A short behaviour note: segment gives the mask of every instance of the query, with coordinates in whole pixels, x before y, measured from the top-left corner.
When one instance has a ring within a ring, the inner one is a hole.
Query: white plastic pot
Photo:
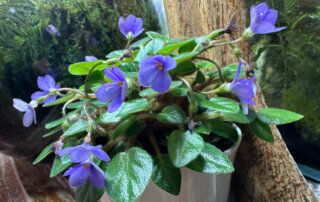
[[[170,194],[156,186],[151,180],[142,195],[138,198],[137,202],[227,202],[230,188],[231,174],[209,174],[197,172],[187,168],[182,168],[181,171],[182,178],[180,194],[176,196]],[[228,157],[233,164],[236,154],[237,150],[241,142],[242,136],[240,129],[234,125],[236,127],[239,137],[237,142],[229,149],[224,152]]]

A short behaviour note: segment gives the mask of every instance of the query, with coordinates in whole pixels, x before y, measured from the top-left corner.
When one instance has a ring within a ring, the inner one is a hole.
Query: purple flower
[[[275,28],[275,23],[277,19],[278,14],[277,10],[269,9],[267,4],[265,3],[261,3],[260,5],[254,6],[251,7],[250,14],[251,21],[250,26],[251,31],[256,34],[263,34],[275,32],[285,29],[286,27]]]
[[[141,18],[137,18],[133,15],[130,15],[125,19],[122,17],[119,18],[119,26],[121,33],[127,37],[130,32],[133,36],[133,38],[137,37],[139,35],[143,32],[144,28],[143,27],[143,21]]]
[[[20,99],[15,98],[14,100],[13,98],[13,107],[22,112],[26,112],[24,115],[23,120],[23,124],[25,127],[29,127],[32,123],[33,121],[36,125],[36,114],[34,108],[38,107],[37,106],[37,102],[33,101],[29,102],[31,103],[29,104]]]
[[[38,87],[44,91],[38,91],[32,94],[31,96],[32,100],[36,100],[39,98],[48,94],[52,91],[56,89],[60,88],[60,84],[58,83],[56,86],[54,78],[49,75],[45,75],[47,76],[41,77],[39,76],[37,80]],[[44,103],[45,105],[50,103],[56,100],[57,95],[52,95],[50,96],[44,100]]]
[[[85,60],[88,62],[90,62],[98,60],[95,56],[85,56]]]
[[[117,67],[115,66],[111,68],[113,69],[105,68],[104,71],[105,75],[111,80],[114,82],[112,83],[107,83],[100,86],[95,93],[97,99],[103,102],[107,102],[111,100],[113,100],[109,103],[108,107],[108,111],[111,113],[117,110],[122,104],[127,94],[128,85],[125,79],[124,73]]]
[[[16,9],[12,7],[9,9],[9,11],[12,15],[13,14],[16,12]]]
[[[70,158],[72,162],[78,163],[79,162],[83,162],[89,159],[90,155],[91,154],[92,154],[98,158],[105,161],[110,161],[110,159],[108,155],[102,150],[101,151],[102,146],[101,145],[95,146],[91,146],[89,143],[85,142],[84,143],[78,146],[74,147],[69,147],[65,149],[63,149],[59,151],[58,152],[59,155],[62,156],[69,154],[70,154]]]
[[[85,162],[70,168],[64,173],[64,176],[69,176],[70,174],[69,181],[71,185],[76,187],[81,186],[85,184],[88,178],[89,178],[90,182],[94,187],[99,188],[99,189],[104,187],[105,181],[105,173],[96,165],[92,162],[90,161],[86,161],[88,162]]]
[[[50,24],[46,27],[46,31],[52,35],[54,35],[61,36],[60,32],[51,24]]]
[[[230,88],[233,92],[240,100],[242,108],[244,114],[248,114],[248,104],[252,105],[256,105],[256,104],[252,99],[254,98],[256,91],[256,87],[254,84],[255,75],[249,82],[249,80],[242,78],[243,79],[238,79],[239,76],[241,71],[242,64],[240,61],[236,75],[234,79],[230,84]]]
[[[139,65],[140,69],[138,79],[141,85],[145,87],[149,87],[151,84],[151,88],[156,91],[161,93],[165,92],[169,89],[171,82],[171,78],[168,72],[167,71],[175,68],[177,64],[175,60],[169,56],[156,55],[154,56],[148,56],[141,61]]]

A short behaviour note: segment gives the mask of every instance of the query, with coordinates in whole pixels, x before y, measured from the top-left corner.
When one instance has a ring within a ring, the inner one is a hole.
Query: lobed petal
[[[111,113],[115,111],[122,105],[123,101],[121,99],[121,94],[120,94],[116,97],[109,103],[108,108],[108,112]]]
[[[128,86],[127,82],[124,82],[122,86],[121,93],[121,100],[124,101],[127,95]]]
[[[25,127],[29,127],[32,123],[34,120],[34,116],[33,111],[29,108],[24,115],[23,120],[23,124]]]
[[[171,82],[171,78],[168,72],[164,71],[157,71],[157,73],[154,77],[151,83],[151,88],[156,91],[161,93],[165,92],[169,89]]]
[[[163,64],[164,70],[168,71],[169,70],[174,69],[177,65],[176,61],[171,57],[169,56],[164,56],[164,60]]]
[[[108,155],[104,151],[99,148],[100,149],[96,148],[92,148],[91,150],[90,148],[90,151],[93,155],[102,160],[106,161],[110,161],[110,159]]]
[[[77,148],[75,147],[70,147],[63,149],[59,151],[58,152],[59,156],[63,156],[68,154],[72,152]]]
[[[52,95],[50,96],[46,99],[44,101],[44,105],[46,105],[55,101],[57,97],[57,95]]]
[[[124,36],[127,36],[128,33],[126,29],[125,23],[125,19],[122,17],[120,17],[118,22],[120,31]]]
[[[89,169],[91,166],[90,164],[90,167],[86,169],[82,166],[86,164],[87,163],[82,163],[84,164],[81,164],[76,168],[74,170],[71,174],[69,180],[69,181],[71,185],[76,187],[84,185],[89,175]]]
[[[142,71],[147,70],[152,68],[156,69],[157,67],[157,63],[159,60],[162,64],[164,62],[163,57],[161,55],[158,55],[154,56],[148,56],[143,59],[139,64],[140,71]]]
[[[145,87],[149,87],[151,84],[151,83],[157,74],[158,70],[159,71],[156,66],[152,66],[148,69],[140,70],[139,74],[138,75],[138,80],[141,85]]]
[[[80,165],[77,165],[68,169],[64,174],[63,176],[68,176],[72,174],[74,172],[80,167],[84,165],[78,164]]]
[[[46,75],[44,78],[48,88],[49,88],[48,90],[52,89],[51,88],[55,88],[55,81],[53,77],[49,75]]]
[[[44,91],[49,91],[50,88],[47,83],[45,77],[43,77],[39,76],[37,79],[37,83],[39,88]]]
[[[231,82],[234,83],[238,80],[239,74],[240,76],[242,66],[242,62],[240,62],[238,66],[237,72],[235,77],[233,81]]]
[[[118,84],[114,83],[107,83],[102,85],[101,85],[95,93],[96,96],[98,100],[100,100],[102,102],[107,102],[119,95],[121,92],[121,88]]]
[[[41,97],[46,95],[50,92],[46,91],[37,91],[31,95],[31,99],[34,100],[36,100]]]
[[[84,148],[81,145],[77,147],[70,153],[70,158],[72,162],[76,163],[81,162],[83,162],[89,159],[90,155],[90,151]]]
[[[270,9],[263,17],[261,20],[267,22],[268,22],[274,25],[277,19],[278,15],[278,11],[276,10],[274,10]]]
[[[269,10],[269,9],[268,5],[264,2],[259,4],[256,6],[257,13],[258,13],[260,17],[263,17]]]
[[[13,107],[22,112],[26,112],[29,108],[29,104],[20,99],[16,98],[14,98],[13,101]]]
[[[114,66],[110,69],[111,68],[105,68],[104,71],[105,75],[111,80],[114,82],[123,81],[125,81],[125,76],[124,74],[118,67]]]
[[[93,163],[91,163],[91,166],[89,168],[89,176],[90,182],[94,187],[99,188],[99,189],[104,187],[105,183],[105,175],[103,171],[97,166]]]

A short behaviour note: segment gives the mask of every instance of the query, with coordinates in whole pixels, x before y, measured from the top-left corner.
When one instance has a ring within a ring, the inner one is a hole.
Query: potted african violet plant
[[[253,72],[241,56],[240,50],[236,48],[235,44],[256,34],[264,34],[283,30],[274,26],[277,16],[277,11],[268,8],[267,4],[263,3],[251,8],[251,23],[240,38],[228,42],[217,38],[224,34],[233,35],[239,28],[233,16],[226,28],[213,31],[207,35],[188,39],[182,38],[170,38],[154,32],[147,32],[145,38],[132,44],[135,38],[143,32],[143,20],[132,15],[118,20],[121,33],[127,38],[127,46],[122,50],[113,51],[106,56],[107,60],[98,59],[93,56],[87,56],[86,61],[70,65],[69,72],[73,75],[85,76],[84,84],[77,89],[62,87],[49,75],[38,77],[37,83],[41,90],[32,94],[30,104],[18,99],[13,100],[13,106],[24,113],[23,124],[27,127],[36,122],[35,108],[40,104],[47,107],[64,103],[62,109],[62,118],[46,124],[46,128],[51,130],[45,137],[57,132],[61,133],[60,139],[46,147],[36,159],[34,165],[51,153],[55,153],[55,159],[52,166],[51,177],[55,176],[65,170],[64,175],[69,177],[70,184],[76,188],[76,196],[79,201],[97,201],[105,191],[114,201],[227,201],[230,181],[230,173],[234,171],[232,162],[241,139],[241,132],[237,124],[249,124],[257,137],[272,143],[273,137],[268,124],[283,124],[302,119],[301,115],[281,109],[263,108],[256,110],[249,109],[249,105],[256,105],[253,100],[256,90]],[[232,48],[239,63],[221,67],[215,60],[201,56],[204,51],[226,45]]]

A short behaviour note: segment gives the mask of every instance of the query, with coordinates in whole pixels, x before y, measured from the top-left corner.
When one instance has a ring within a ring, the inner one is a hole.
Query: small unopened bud
[[[72,124],[76,122],[80,119],[80,116],[77,114],[72,114],[69,118],[70,123]]]
[[[59,140],[52,145],[51,150],[53,152],[56,154],[58,154],[58,153],[63,147],[64,143],[61,139]]]
[[[207,39],[202,40],[200,43],[202,46],[208,46],[209,42],[209,40]]]
[[[66,129],[67,131],[70,125],[69,121],[68,121],[66,118],[62,124],[62,129],[65,133]]]

